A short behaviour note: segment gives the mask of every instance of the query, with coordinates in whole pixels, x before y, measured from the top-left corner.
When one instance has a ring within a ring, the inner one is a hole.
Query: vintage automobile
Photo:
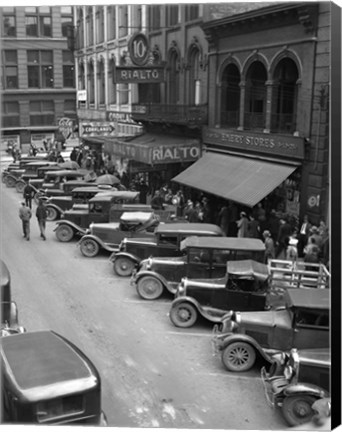
[[[99,223],[91,223],[88,231],[77,244],[80,248],[82,254],[86,257],[95,257],[101,249],[110,252],[117,251],[121,242],[124,238],[143,237],[149,237],[153,236],[154,229],[160,222],[159,217],[153,213],[145,212],[128,212],[122,214],[119,222]]]
[[[15,178],[15,179],[20,177],[25,171],[25,167],[29,162],[33,162],[39,160],[46,160],[46,158],[39,157],[39,158],[28,156],[23,156],[20,160],[9,164],[2,172],[2,183],[6,183],[5,179],[8,174],[13,174]],[[10,186],[13,188],[14,184]]]
[[[316,413],[313,408],[313,404],[318,400],[326,399],[329,406],[330,390],[331,354],[329,348],[315,348],[299,350],[294,348],[288,353],[283,353],[275,358],[268,372],[265,367],[262,368],[261,375],[265,390],[266,398],[272,407],[280,407],[283,415],[290,426],[296,426],[310,422]]]
[[[61,220],[58,221],[55,229],[57,239],[62,242],[68,242],[72,240],[75,235],[85,235],[89,227],[92,222],[99,223],[103,223],[112,222],[111,208],[117,203],[132,202],[137,200],[139,196],[139,192],[125,191],[116,191],[111,193],[111,195],[99,194],[90,199],[86,208],[73,208],[64,212]]]
[[[41,167],[48,166],[54,166],[58,163],[45,160],[34,160],[36,161],[31,161],[23,165],[23,169],[15,170],[17,171],[12,171],[7,174],[5,179],[5,183],[7,187],[12,188],[16,187],[16,184],[19,179],[23,180],[26,183],[28,179],[34,179],[38,178],[37,170]]]
[[[106,187],[103,185],[99,185],[93,184],[88,186],[76,187],[72,189],[68,195],[61,195],[45,197],[40,198],[45,202],[45,205],[48,213],[47,220],[52,221],[59,219],[63,215],[66,210],[75,209],[76,204],[78,209],[82,208],[87,209],[88,205],[88,201],[95,196],[100,193],[105,193],[107,194],[118,191],[115,187]],[[81,203],[85,206],[80,206]]]
[[[269,283],[269,275],[267,265],[251,260],[243,260],[239,261],[229,261],[227,264],[227,273],[223,278],[209,279],[193,279],[183,278],[177,289],[175,296],[170,308],[169,317],[171,321],[175,326],[183,328],[188,328],[192,326],[197,322],[199,317],[210,323],[219,323],[223,316],[228,316],[228,313],[232,314],[234,310],[245,311],[263,311],[282,304],[282,295],[276,291],[271,289]]]
[[[176,293],[178,284],[180,283],[183,277],[192,278],[207,278],[211,279],[215,278],[222,277],[226,274],[226,266],[228,260],[234,260],[246,258],[258,258],[261,262],[264,256],[265,244],[259,239],[254,239],[225,237],[219,238],[215,237],[188,237],[182,241],[180,245],[181,257],[157,257],[149,258],[141,262],[131,279],[131,284],[135,286],[139,295],[143,298],[149,300],[153,300],[159,298],[165,290],[173,295]]]
[[[113,268],[115,273],[120,276],[131,276],[135,268],[139,265],[142,260],[152,256],[158,256],[165,257],[180,256],[184,253],[180,249],[182,240],[190,236],[212,236],[223,237],[224,234],[220,227],[212,224],[198,223],[174,223],[160,224],[156,229],[153,238],[138,238],[130,239],[126,238],[121,242],[118,252],[114,252],[109,258],[113,263]]]
[[[98,371],[86,355],[67,339],[52,331],[35,331],[11,335],[1,338],[2,393],[1,422],[7,424],[34,424],[42,426],[75,424],[107,426],[105,415],[101,408],[101,380]]]
[[[34,199],[37,204],[40,198],[41,199],[46,202],[48,197],[55,196],[66,196],[71,195],[72,190],[78,187],[86,187],[90,186],[90,187],[94,186],[94,182],[87,180],[69,180],[62,184],[59,191],[51,189],[47,189],[37,188],[37,192]],[[30,182],[34,185],[34,181]]]
[[[213,345],[216,353],[221,352],[222,363],[229,371],[238,372],[246,371],[253,367],[257,357],[266,362],[272,363],[272,355],[282,351],[289,351],[293,348],[302,349],[315,347],[320,348],[329,348],[330,289],[304,288],[306,289],[288,288],[283,293],[283,305],[267,311],[247,312],[234,312],[221,319],[221,323],[214,326]]]

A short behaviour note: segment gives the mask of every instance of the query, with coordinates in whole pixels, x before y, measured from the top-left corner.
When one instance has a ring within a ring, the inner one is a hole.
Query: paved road
[[[258,369],[242,374],[229,373],[224,370],[220,360],[211,354],[211,326],[203,324],[190,329],[177,329],[169,322],[168,313],[171,299],[167,297],[151,302],[140,299],[128,280],[116,277],[106,254],[90,259],[82,256],[75,243],[59,243],[54,234],[55,222],[48,223],[46,243],[40,239],[36,218],[31,222],[31,242],[22,239],[21,224],[18,215],[20,195],[2,185],[1,202],[1,256],[9,268],[12,276],[13,298],[18,304],[20,323],[29,330],[52,329],[71,340],[87,354],[99,369],[103,383],[103,406],[108,418],[109,426],[126,427],[139,427],[278,430],[287,428],[280,413],[271,409],[266,403]]]

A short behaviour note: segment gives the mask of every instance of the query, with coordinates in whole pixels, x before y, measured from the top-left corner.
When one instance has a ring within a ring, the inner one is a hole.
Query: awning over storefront
[[[186,185],[229,200],[253,207],[284,181],[298,166],[282,165],[284,164],[263,161],[255,159],[239,157],[208,152],[200,159],[174,178],[171,180],[178,183]]]

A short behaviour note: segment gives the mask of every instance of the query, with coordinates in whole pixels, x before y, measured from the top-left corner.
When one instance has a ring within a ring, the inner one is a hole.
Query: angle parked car
[[[283,306],[268,311],[246,312],[234,312],[227,317],[223,317],[220,324],[214,326],[213,344],[215,348],[215,353],[221,352],[222,363],[228,370],[238,372],[246,371],[253,367],[257,357],[272,364],[272,354],[283,351],[289,351],[293,348],[301,349],[312,348],[329,348],[330,289],[323,289],[307,288],[305,289],[286,289],[283,294]]]
[[[68,242],[72,240],[75,235],[85,235],[89,227],[92,222],[99,223],[107,223],[112,221],[111,209],[115,204],[133,202],[137,200],[139,196],[139,192],[125,191],[117,191],[110,194],[111,195],[102,194],[98,194],[89,200],[88,204],[85,209],[84,207],[73,208],[64,212],[61,220],[58,221],[55,229],[57,239],[62,242]]]
[[[221,228],[213,224],[197,223],[174,223],[160,224],[155,230],[153,238],[138,238],[130,239],[126,238],[121,242],[118,252],[114,252],[109,258],[113,263],[113,268],[115,273],[120,276],[131,276],[135,268],[139,265],[141,261],[151,256],[166,257],[180,256],[184,253],[180,250],[182,240],[190,236],[212,236],[223,237],[224,233]]]
[[[300,350],[294,348],[288,353],[284,353],[280,356],[275,356],[274,361],[267,373],[265,367],[262,368],[261,375],[265,390],[266,398],[272,407],[280,407],[284,417],[290,426],[296,426],[310,422],[315,414],[316,414],[312,406],[316,401],[326,399],[326,404],[328,408],[327,417],[329,416],[330,383],[331,373],[331,354],[329,348],[315,348]]]
[[[131,279],[131,284],[136,286],[137,291],[140,296],[145,299],[152,300],[161,296],[164,290],[174,295],[176,293],[178,285],[184,277],[191,278],[207,278],[211,279],[215,278],[222,277],[226,274],[227,261],[246,258],[258,258],[262,262],[266,245],[259,239],[236,238],[230,237],[205,237],[189,237],[183,240],[180,245],[181,257],[155,257],[142,261]]]
[[[171,305],[169,316],[172,323],[177,327],[186,328],[193,326],[200,316],[210,323],[219,323],[224,315],[226,317],[229,311],[231,315],[234,310],[245,311],[260,311],[267,310],[282,303],[282,295],[270,289],[269,280],[269,273],[266,265],[252,260],[244,260],[240,261],[229,261],[227,264],[227,273],[223,278],[207,279],[193,279],[183,278],[177,289],[174,300]]]
[[[87,257],[95,257],[101,249],[110,252],[117,251],[121,242],[124,238],[143,237],[152,237],[155,228],[160,222],[159,217],[153,213],[143,212],[128,212],[122,214],[119,222],[99,223],[91,223],[88,231],[81,239],[78,243],[82,254]]]
[[[45,160],[34,160],[36,161],[31,161],[23,165],[23,169],[16,170],[9,172],[5,178],[5,182],[7,187],[15,187],[17,182],[21,180],[26,183],[30,179],[37,179],[38,175],[37,171],[39,167],[56,166],[58,163]]]
[[[2,423],[17,424],[56,425],[78,424],[87,425],[106,425],[106,419],[101,407],[101,381],[99,373],[94,365],[85,354],[69,341],[60,335],[52,331],[36,331],[17,334],[1,338],[2,394],[1,408]]]

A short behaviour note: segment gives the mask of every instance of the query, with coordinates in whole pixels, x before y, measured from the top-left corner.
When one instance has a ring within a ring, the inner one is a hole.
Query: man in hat
[[[23,234],[24,238],[28,241],[30,240],[30,220],[32,216],[32,213],[30,208],[26,206],[25,202],[23,201],[19,210],[19,217],[22,221]]]
[[[248,225],[249,221],[247,217],[247,214],[243,211],[241,212],[240,213],[240,219],[237,221],[236,222],[238,230],[237,235],[237,237],[248,237]]]
[[[267,264],[269,259],[274,259],[275,257],[275,249],[274,242],[271,236],[271,234],[269,230],[265,230],[262,235],[263,235],[265,246],[264,259],[264,263]]]
[[[26,206],[28,206],[31,210],[32,208],[32,200],[35,194],[35,191],[31,184],[30,179],[29,179],[27,184],[26,185],[23,190],[23,198],[24,196]]]
[[[323,239],[321,235],[319,233],[318,227],[314,225],[310,229],[310,233],[308,241],[308,243],[310,243],[313,237],[315,240],[315,244],[320,248],[322,247]]]
[[[303,219],[298,235],[298,256],[303,258],[304,254],[304,248],[307,244],[308,242],[308,238],[310,233],[311,223],[309,222],[308,215],[304,215]]]
[[[46,240],[45,231],[46,228],[47,212],[46,208],[43,202],[44,201],[40,199],[36,211],[36,215],[40,231],[40,237],[44,240]]]

